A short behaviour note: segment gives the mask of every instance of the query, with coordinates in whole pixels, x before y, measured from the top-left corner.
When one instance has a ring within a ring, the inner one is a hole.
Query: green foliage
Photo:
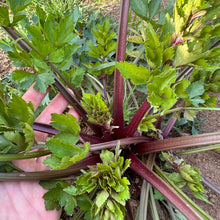
[[[0,81],[1,86],[0,99],[0,150],[1,154],[12,153],[17,153],[24,150],[28,152],[32,146],[34,142],[34,132],[32,128],[32,125],[35,119],[34,114],[34,108],[31,102],[27,103],[20,97],[13,93],[11,100],[7,104],[5,98],[5,94],[2,85]]]
[[[129,166],[130,161],[125,159],[119,155],[121,152],[119,144],[116,149],[115,154],[104,149],[100,155],[103,162],[91,167],[89,171],[82,171],[82,173],[73,184],[71,181],[61,181],[57,180],[43,181],[40,182],[41,186],[48,190],[43,196],[47,210],[64,208],[68,215],[72,215],[76,206],[79,206],[83,210],[87,212],[86,216],[89,216],[89,212],[91,214],[90,219],[122,219],[125,214],[125,202],[129,197],[129,190],[128,188],[129,182],[126,177],[122,177]]]
[[[104,68],[100,71],[94,72],[94,70],[90,70],[91,69],[95,67],[97,67],[103,64],[108,64],[108,63],[111,59],[112,55],[115,54],[116,48],[116,42],[115,40],[116,32],[115,32],[111,30],[110,22],[108,19],[104,21],[102,25],[101,24],[97,24],[96,28],[92,29],[92,33],[94,38],[95,38],[95,43],[91,40],[87,42],[87,45],[89,49],[88,55],[94,58],[98,59],[99,62],[96,62],[96,64],[90,63],[85,64],[85,66],[89,68],[89,73],[96,75],[101,75],[102,73],[108,75],[112,74],[114,67],[110,67]]]
[[[100,129],[102,137],[88,135],[87,139],[96,140],[106,139],[116,140],[119,136],[126,139],[126,134],[118,134],[117,126],[112,127],[111,108],[111,101],[106,90],[111,82],[107,82],[115,67],[119,70],[124,78],[130,79],[135,86],[124,90],[129,97],[125,97],[124,106],[129,106],[126,113],[133,116],[139,103],[130,103],[130,96],[134,99],[136,89],[143,92],[145,97],[150,104],[150,114],[157,112],[161,115],[172,108],[177,103],[184,107],[216,106],[216,97],[211,96],[210,92],[219,92],[220,84],[219,70],[220,52],[219,48],[209,48],[219,38],[219,3],[215,0],[210,1],[200,0],[193,1],[183,0],[177,0],[172,11],[174,1],[170,1],[165,9],[161,9],[161,1],[145,0],[131,1],[131,7],[134,12],[146,21],[133,21],[134,29],[130,29],[131,33],[128,37],[127,52],[129,62],[123,62],[115,63],[116,39],[116,31],[108,18],[99,18],[98,14],[84,14],[76,5],[80,1],[68,0],[60,1],[56,0],[34,1],[34,8],[30,0],[22,0],[16,1],[8,0],[11,15],[6,7],[0,6],[0,24],[19,31],[18,39],[13,42],[0,41],[0,46],[6,49],[10,58],[17,67],[31,67],[35,73],[16,70],[13,75],[13,80],[17,81],[20,88],[27,89],[36,80],[35,89],[45,93],[48,86],[54,84],[54,74],[61,73],[77,91],[81,88],[85,88],[91,91],[94,95],[83,92],[82,105],[88,114],[88,124]],[[49,191],[44,195],[45,203],[47,210],[64,208],[68,215],[73,215],[76,205],[85,212],[85,219],[122,219],[125,215],[125,204],[129,196],[129,180],[123,176],[130,163],[124,156],[120,156],[119,144],[115,153],[104,149],[100,155],[102,162],[90,167],[87,171],[81,170],[82,174],[74,178],[75,182],[69,178],[65,181],[58,180],[41,182],[42,186]],[[34,141],[34,136],[32,125],[34,120],[32,103],[26,103],[17,95],[13,94],[8,102],[2,86],[0,86],[0,150],[2,154],[13,153],[30,149]],[[46,141],[46,147],[53,153],[43,162],[54,170],[65,169],[89,155],[90,143],[78,144],[84,141],[80,134],[80,128],[76,118],[69,114],[64,115],[52,114],[52,126],[61,132]],[[206,201],[201,183],[202,178],[197,168],[192,167],[171,153],[162,153],[164,158],[169,163],[165,163],[166,175],[181,189],[186,186],[191,190],[194,195]],[[146,114],[134,127],[134,133],[137,129],[142,135],[150,137],[152,132],[157,135],[161,132],[154,127],[156,119]],[[195,120],[196,110],[185,110],[183,122],[190,119],[192,124],[196,129],[198,124]],[[30,52],[24,51],[16,44],[21,40],[29,47]],[[194,68],[192,73],[181,74],[186,65]],[[0,164],[0,169],[9,172],[11,168],[9,164]],[[30,5],[34,13],[26,15],[24,10]],[[94,76],[85,77],[90,81],[82,85],[84,78],[88,72]],[[105,98],[109,101],[108,105],[103,101],[101,96],[103,88]],[[129,121],[128,117],[124,120],[125,128]],[[100,75],[103,81],[103,85],[97,80]],[[92,85],[99,93],[94,92]],[[162,196],[156,195],[162,200]]]
[[[129,197],[129,190],[128,188],[129,182],[126,177],[122,177],[125,171],[129,166],[130,160],[124,160],[124,158],[119,156],[121,151],[117,146],[115,154],[104,149],[100,155],[103,163],[98,163],[97,166],[91,167],[89,171],[85,171],[79,177],[76,181],[74,186],[67,187],[64,191],[74,196],[82,195],[85,193],[89,193],[96,188],[98,191],[95,198],[90,210],[92,215],[91,219],[123,219],[125,212],[125,202]]]
[[[182,187],[187,186],[193,194],[194,196],[207,202],[208,203],[210,203],[206,198],[204,194],[206,192],[203,187],[201,182],[203,178],[200,173],[198,168],[194,167],[193,167],[185,162],[184,160],[179,158],[173,154],[169,153],[162,152],[162,154],[166,161],[174,168],[176,172],[168,173],[165,174],[180,188],[184,188]]]
[[[21,49],[12,45],[13,51],[12,49],[8,52],[9,58],[13,61],[13,64],[19,67],[30,67],[35,70],[35,75],[24,71],[17,71],[13,74],[14,80],[17,80],[19,84],[23,89],[27,89],[30,84],[34,81],[37,81],[34,88],[42,92],[46,92],[46,88],[54,83],[54,78],[53,74],[55,70],[50,64],[52,64],[62,72],[65,71],[63,75],[67,76],[73,86],[78,87],[82,81],[85,71],[75,68],[71,68],[71,71],[69,71],[73,61],[72,57],[77,51],[80,45],[76,43],[79,38],[74,32],[78,21],[81,16],[77,7],[73,9],[57,20],[56,15],[48,14],[42,9],[44,7],[37,6],[35,20],[25,22],[22,32],[25,40],[30,48],[30,54],[25,51],[19,51]],[[20,8],[15,10],[22,10],[28,5],[24,2],[20,1],[15,3],[8,5],[12,7],[16,8]],[[27,21],[24,10],[21,15],[24,16],[22,22],[24,22],[24,17]],[[18,20],[17,22],[9,25],[17,25]],[[11,8],[12,11],[16,9]]]
[[[146,54],[146,58],[149,66],[153,69],[160,68],[161,64],[162,66],[163,56],[163,44],[159,41],[158,37],[153,28],[151,24],[149,23],[146,29],[145,35],[146,37],[146,39],[144,43],[145,47]]]
[[[10,15],[8,8],[4,6],[0,6],[0,25],[7,26],[5,27],[13,26],[18,22],[21,20],[26,17],[24,10],[31,2],[31,0],[21,0],[15,1],[11,0],[7,0],[7,3],[10,8],[10,9],[13,14],[12,21],[10,20],[9,13]]]
[[[209,94],[210,91],[218,91],[219,85],[218,75],[219,65],[219,48],[208,49],[210,46],[210,40],[207,38],[211,36],[215,39],[218,35],[218,31],[217,21],[215,16],[216,12],[211,6],[218,6],[217,1],[196,1],[192,2],[186,1],[176,1],[174,12],[174,20],[168,13],[165,17],[165,21],[161,24],[157,24],[151,20],[146,23],[139,23],[138,30],[132,30],[133,35],[128,37],[128,41],[135,44],[144,45],[145,49],[146,64],[142,60],[141,65],[137,66],[133,63],[121,62],[116,64],[116,66],[122,74],[123,78],[129,78],[134,85],[147,84],[148,95],[147,98],[154,110],[166,110],[171,108],[176,103],[178,99],[183,99],[186,106],[204,106],[215,107],[217,99]],[[189,65],[194,67],[195,69],[190,79],[187,76],[180,80],[178,78],[178,66]],[[147,8],[148,3],[154,3],[142,1],[138,3],[133,3],[132,7],[137,7]],[[192,121],[195,115],[195,111],[187,110],[184,117]],[[141,9],[136,9],[136,13],[143,17],[147,18],[147,9],[143,13]],[[133,47],[136,49],[133,52],[139,51],[137,47]],[[203,23],[207,21],[213,25]],[[199,20],[199,23],[195,23],[194,20]],[[202,20],[203,24],[199,25]],[[210,22],[211,18],[214,21]]]
[[[139,16],[143,19],[146,20],[151,19],[158,13],[161,6],[161,0],[157,1],[149,0],[138,0],[140,1],[131,0],[131,9]]]
[[[206,22],[211,20],[214,19],[219,16],[219,12],[220,6],[218,1],[216,0],[209,1],[203,0],[192,1],[192,2],[184,0],[185,1],[179,0],[175,3],[174,11],[175,25],[175,27],[177,36],[181,38],[190,37],[194,38],[203,36],[204,38],[204,33],[205,33],[207,39],[209,35],[207,31],[209,28],[209,33],[212,29],[211,24],[207,26]]]
[[[79,8],[75,6],[79,6],[81,9],[82,4],[80,0],[61,0],[63,1],[57,0],[34,0],[33,2],[33,6],[34,8],[38,7],[42,7],[42,5],[45,7],[43,7],[46,13],[54,16],[58,22],[61,19],[66,15],[70,14],[73,10],[74,8]],[[80,14],[79,11],[78,13]],[[78,10],[80,9],[76,9]]]
[[[201,126],[202,122],[203,124],[204,122],[207,118],[206,118],[202,120],[198,120],[195,116],[192,121],[189,121],[181,115],[180,119],[176,121],[176,122],[173,128],[176,131],[180,134],[184,132],[185,132],[189,133],[188,132],[193,135],[197,135],[199,132],[200,131],[205,131]]]
[[[88,154],[90,148],[90,144],[86,142],[83,148],[74,145],[78,142],[79,138],[79,133],[80,129],[76,118],[70,114],[63,115],[55,114],[56,113],[52,114],[52,119],[51,125],[55,128],[61,131],[61,132],[57,134],[51,139],[46,142],[46,145],[51,152],[52,152],[51,156],[46,158],[43,163],[50,166],[51,168],[56,170],[60,169],[64,169],[81,160]]]
[[[111,115],[109,110],[107,106],[104,101],[103,101],[100,93],[98,93],[95,95],[84,93],[83,92],[82,104],[84,108],[88,113],[88,117],[90,122],[96,123],[100,125],[104,125],[108,127],[110,126],[111,119]]]
[[[157,131],[157,130],[154,125],[153,123],[157,120],[155,118],[151,118],[151,120],[148,116],[148,114],[146,114],[143,118],[139,124],[137,129],[139,133],[140,132],[148,132],[149,130],[156,131]]]
[[[120,63],[116,63],[116,68],[121,72],[123,77],[131,79],[131,81],[134,85],[145,84],[149,81],[150,73],[150,71],[145,67],[141,65],[138,68],[134,63],[122,62],[118,62]]]
[[[72,215],[73,212],[77,202],[75,198],[69,194],[64,191],[63,190],[63,189],[71,185],[67,182],[56,180],[51,180],[49,181],[41,181],[40,184],[41,186],[49,191],[45,193],[43,197],[45,201],[45,204],[46,210],[50,210],[55,209],[59,210],[62,207],[64,207],[64,209],[68,215]]]

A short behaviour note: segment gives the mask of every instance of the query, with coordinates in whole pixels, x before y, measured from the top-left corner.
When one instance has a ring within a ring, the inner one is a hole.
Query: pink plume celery
[[[4,174],[0,175],[0,179],[9,180],[38,180],[62,177],[74,174],[82,169],[86,168],[90,165],[94,165],[100,162],[99,154],[91,155],[93,152],[97,152],[103,149],[112,148],[116,146],[120,141],[120,145],[128,147],[129,145],[133,152],[128,152],[127,158],[131,160],[130,168],[151,184],[155,188],[159,191],[189,219],[196,220],[201,218],[180,196],[159,177],[154,172],[147,168],[137,156],[149,153],[186,147],[197,146],[208,144],[220,143],[220,133],[199,135],[162,140],[153,141],[149,138],[143,136],[139,137],[133,137],[138,125],[150,107],[150,103],[146,99],[140,108],[131,120],[129,124],[125,127],[123,114],[124,82],[123,78],[119,70],[115,68],[114,79],[113,110],[113,134],[109,132],[108,134],[112,140],[107,142],[103,138],[105,135],[103,129],[89,122],[85,111],[79,102],[61,85],[57,79],[56,83],[57,87],[61,93],[65,95],[66,99],[74,106],[81,117],[95,131],[96,136],[80,133],[80,136],[83,141],[89,141],[91,145],[90,152],[86,159],[84,159],[67,169],[58,171],[49,171],[30,173],[20,173]],[[125,61],[126,41],[130,0],[121,0],[120,19],[116,57],[116,62]],[[35,123],[33,127],[37,130],[52,134],[56,134],[58,131],[50,126]],[[176,119],[171,119],[168,125],[163,131],[163,137],[166,138],[175,123]],[[181,42],[175,37],[173,44],[178,44]],[[59,71],[52,65],[51,67],[59,76]],[[11,31],[10,27],[7,31]],[[47,150],[45,154],[49,153]]]

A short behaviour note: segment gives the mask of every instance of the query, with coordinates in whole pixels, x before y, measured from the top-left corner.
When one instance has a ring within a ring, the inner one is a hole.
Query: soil
[[[207,152],[183,156],[184,160],[188,163],[198,168],[203,176],[208,180],[213,183],[220,187],[220,165],[219,161],[220,157],[220,154],[209,151]],[[199,205],[199,206],[216,220],[220,220],[220,213],[219,209],[220,205],[220,195],[216,193],[210,188],[203,184],[207,192],[207,198],[213,205],[208,204],[202,201],[191,196],[189,192],[186,192],[195,203]],[[202,128],[204,128],[206,132],[213,132],[220,131],[220,111],[204,111],[199,114],[198,119],[208,118],[203,125],[202,123]],[[7,57],[7,53],[1,50],[0,51],[0,75],[4,75],[7,73],[12,73],[15,69],[15,68]],[[139,195],[138,197],[141,181],[138,177],[134,177],[133,181],[135,182],[136,188],[132,189],[133,191],[133,198],[130,203],[132,209],[137,210]],[[110,14],[114,16],[114,20],[117,22],[118,19],[119,5],[116,0],[115,4],[111,4],[111,0],[105,8],[111,8],[106,15]],[[157,205],[160,206],[161,209],[159,213],[160,215],[160,219],[169,219],[166,211],[162,205],[158,203]],[[217,107],[220,107],[220,100],[217,101]],[[217,96],[220,97],[220,95]]]

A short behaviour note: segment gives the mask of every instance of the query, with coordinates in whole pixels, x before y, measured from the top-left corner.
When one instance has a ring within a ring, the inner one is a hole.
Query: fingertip
[[[48,87],[46,93],[42,93],[38,91],[37,91],[33,88],[35,84],[36,83],[33,83],[30,88],[26,91],[22,97],[26,102],[30,102],[30,100],[33,104],[35,112],[36,110],[40,104],[41,102],[49,91],[51,89],[49,88]]]
[[[71,107],[68,112],[70,114],[72,114],[79,122],[80,117],[76,110],[72,107]]]

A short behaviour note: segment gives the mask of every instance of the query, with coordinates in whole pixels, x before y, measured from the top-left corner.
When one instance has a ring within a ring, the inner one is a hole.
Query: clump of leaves
[[[103,101],[100,93],[98,93],[95,95],[84,93],[83,92],[82,102],[81,102],[83,106],[88,113],[89,117],[89,121],[97,124],[107,126],[105,127],[109,128],[111,121],[111,115],[109,110],[107,106],[104,101]]]
[[[90,216],[90,219],[123,219],[125,212],[125,202],[130,198],[129,191],[129,182],[127,178],[123,176],[126,170],[129,166],[130,160],[125,160],[120,154],[121,152],[119,143],[115,152],[115,153],[107,150],[103,150],[100,156],[102,163],[97,163],[97,165],[88,167],[91,169],[88,171],[82,170],[82,174],[78,177],[74,183],[70,183],[57,181],[49,182],[41,182],[41,184],[44,188],[49,190],[44,196],[46,206],[47,210],[57,208],[63,206],[69,215],[73,215],[74,207],[78,205],[81,207],[84,200],[83,210],[89,212],[85,215]],[[66,202],[69,200],[70,198],[70,202]],[[94,201],[93,203],[91,199]]]
[[[164,160],[170,164],[165,166],[170,169],[171,168],[175,170],[175,172],[163,172],[180,188],[184,188],[182,187],[187,186],[193,194],[194,196],[207,202],[207,203],[211,203],[206,199],[205,195],[205,191],[206,192],[203,187],[201,182],[203,179],[198,168],[192,166],[186,163],[183,159],[176,156],[170,152],[166,153],[167,152],[162,152],[161,157],[162,155],[162,160]]]
[[[189,121],[181,115],[181,116],[176,122],[173,128],[176,131],[181,135],[181,133],[185,132],[189,132],[190,133],[193,135],[195,135],[199,133],[199,131],[203,131],[204,133],[205,129],[204,129],[200,126],[205,122],[207,118],[205,118],[201,120],[197,119],[198,118],[193,118],[193,121]]]
[[[77,146],[75,146],[76,144],[79,140],[79,136],[80,128],[78,122],[76,118],[70,114],[62,115],[56,114],[52,114],[52,115],[51,122],[52,120],[51,125],[58,130],[62,131],[61,132],[57,134],[51,139],[46,142],[46,145],[51,152],[53,152],[51,156],[46,158],[46,159],[43,163],[50,166],[53,169],[64,169],[81,160],[88,154],[90,148],[90,144],[88,142],[84,143],[83,149]]]
[[[137,130],[141,133],[142,132],[148,132],[149,130],[156,131],[158,130],[156,129],[154,124],[152,123],[156,122],[156,118],[152,118],[148,117],[148,114],[146,114],[142,119],[139,125],[138,126]]]
[[[1,81],[0,82],[0,135],[1,145],[0,150],[1,154],[12,153],[17,153],[24,150],[28,152],[32,146],[34,142],[34,132],[32,128],[35,119],[34,112],[34,108],[31,102],[27,103],[19,96],[14,93],[8,103],[7,102]]]

